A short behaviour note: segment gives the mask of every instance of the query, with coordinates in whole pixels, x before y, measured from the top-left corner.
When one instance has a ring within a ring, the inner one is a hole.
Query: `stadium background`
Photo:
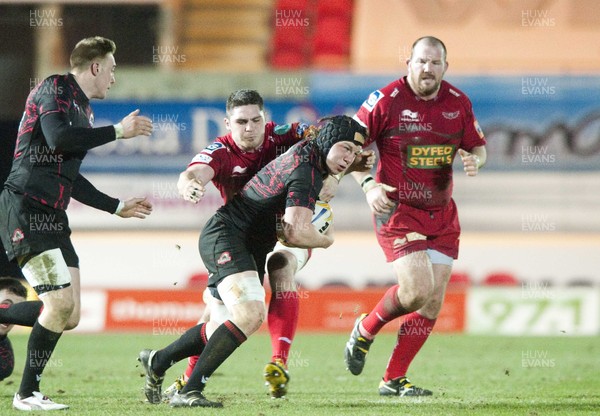
[[[97,126],[113,123],[137,107],[154,121],[156,131],[151,138],[121,142],[90,151],[81,171],[100,189],[115,196],[147,195],[155,205],[155,213],[144,221],[123,221],[73,202],[69,210],[75,245],[81,258],[84,311],[80,332],[114,330],[174,334],[195,321],[204,307],[199,301],[206,275],[196,250],[199,228],[220,203],[214,191],[197,207],[178,199],[175,180],[194,154],[223,131],[224,99],[237,88],[257,88],[265,99],[270,119],[280,123],[298,120],[313,122],[320,116],[344,112],[352,115],[371,91],[404,74],[413,39],[431,33],[446,42],[450,66],[446,78],[468,94],[488,140],[488,164],[476,179],[455,174],[455,194],[463,228],[460,260],[455,263],[453,281],[436,331],[507,335],[597,335],[600,330],[600,216],[597,212],[600,196],[600,106],[597,99],[600,88],[600,18],[593,0],[454,1],[368,0],[138,0],[126,1],[0,2],[0,50],[2,97],[0,104],[2,178],[8,173],[16,131],[27,94],[43,77],[68,70],[68,54],[78,39],[98,34],[117,41],[117,81],[106,100],[93,102]],[[336,219],[337,241],[328,251],[317,250],[308,266],[298,276],[302,301],[300,330],[348,331],[357,313],[370,309],[393,277],[372,235],[369,212],[359,188],[347,178],[332,204]],[[18,273],[2,262],[2,274]]]

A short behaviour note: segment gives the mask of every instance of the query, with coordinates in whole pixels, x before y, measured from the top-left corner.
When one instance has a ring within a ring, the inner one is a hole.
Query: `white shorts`
[[[453,265],[453,258],[440,252],[436,250],[431,249],[427,249],[426,251],[429,257],[432,264],[441,264],[451,266]]]
[[[29,259],[22,268],[23,274],[30,285],[37,293],[39,297],[51,291],[62,289],[71,285],[71,275],[61,251],[59,248],[49,250],[45,251]]]

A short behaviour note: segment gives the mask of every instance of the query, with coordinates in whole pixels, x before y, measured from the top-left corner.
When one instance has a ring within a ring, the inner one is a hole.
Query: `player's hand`
[[[193,203],[198,203],[203,197],[205,193],[205,188],[202,183],[202,182],[194,178],[189,180],[181,190],[180,188],[180,194],[184,200],[189,201]]]
[[[124,201],[124,206],[117,215],[123,218],[129,218],[133,217],[143,219],[152,212],[152,205],[146,198],[136,197]]]
[[[462,149],[457,149],[460,156],[467,176],[475,176],[478,174],[479,166],[479,157],[476,155],[468,152]]]
[[[376,156],[374,150],[368,149],[370,150],[362,150],[357,156],[352,164],[347,170],[346,172],[358,171],[362,172],[366,171],[370,171],[373,167],[376,161]]]
[[[366,193],[367,202],[373,214],[377,216],[381,216],[387,214],[389,214],[395,205],[387,196],[387,192],[393,192],[397,190],[397,188],[381,183],[375,183]]]
[[[323,181],[323,185],[319,195],[319,200],[327,203],[331,201],[335,195],[337,191],[338,185],[339,183],[337,179],[331,175],[330,175]]]
[[[137,109],[122,119],[120,123],[123,128],[123,139],[131,138],[142,135],[146,136],[150,136],[153,130],[153,127],[151,119],[147,117],[138,115],[141,110]]]
[[[332,245],[335,239],[334,234],[334,226],[333,222],[332,222],[322,235],[322,236],[326,238],[326,242],[323,248],[327,248]]]

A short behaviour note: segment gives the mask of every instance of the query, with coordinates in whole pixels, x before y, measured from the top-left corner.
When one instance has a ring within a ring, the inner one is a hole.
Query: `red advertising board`
[[[134,331],[151,332],[157,335],[177,335],[196,324],[204,309],[201,290],[106,290],[105,331]],[[300,290],[300,316],[298,326],[298,331],[347,332],[352,327],[355,320],[361,313],[370,311],[384,293],[385,289],[354,290],[329,288],[325,290]],[[461,290],[448,290],[444,306],[435,326],[435,332],[463,332],[465,325],[465,292]],[[383,331],[398,331],[399,322],[387,325]],[[262,330],[266,329],[265,323]]]
[[[357,291],[344,289],[338,290],[320,290],[301,293],[301,308],[298,326],[298,330],[311,331],[346,332],[353,327],[355,320],[360,314],[368,312],[378,303],[386,289],[381,288]],[[446,295],[445,303],[435,327],[435,332],[463,332],[464,325],[465,291],[449,291]],[[401,320],[385,325],[383,331],[393,332],[398,330]]]

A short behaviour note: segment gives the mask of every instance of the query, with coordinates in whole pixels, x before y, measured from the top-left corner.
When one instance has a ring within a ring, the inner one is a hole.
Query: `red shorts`
[[[389,217],[374,217],[374,222],[377,239],[385,254],[387,261],[391,262],[410,253],[430,249],[438,251],[454,259],[458,258],[460,227],[456,205],[452,199],[449,204],[440,210],[431,211],[419,209],[403,204],[398,205]]]

